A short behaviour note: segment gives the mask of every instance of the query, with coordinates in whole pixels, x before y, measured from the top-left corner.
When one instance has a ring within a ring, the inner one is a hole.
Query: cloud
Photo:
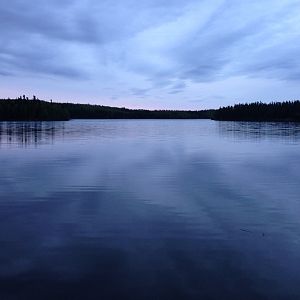
[[[278,1],[254,1],[245,3],[236,1],[221,1],[218,6],[211,9],[209,4],[204,1],[200,5],[196,3],[193,9],[187,11],[179,18],[170,23],[164,24],[159,29],[155,28],[147,32],[143,32],[134,47],[138,47],[139,55],[133,59],[133,66],[138,65],[137,71],[144,72],[153,80],[158,81],[165,78],[192,80],[198,82],[206,82],[225,78],[229,76],[244,75],[263,77],[268,74],[274,77],[288,79],[297,77],[300,64],[300,59],[296,52],[300,49],[299,34],[300,30],[297,12],[300,8],[299,3],[291,1],[285,5]],[[180,26],[186,21],[190,26]],[[208,11],[207,15],[202,12]],[[203,15],[203,19],[198,17]],[[129,53],[129,62],[131,57]]]
[[[131,90],[131,94],[135,96],[142,97],[146,96],[146,94],[152,89],[148,88],[134,88],[132,89]]]
[[[171,0],[167,2],[160,0],[125,0],[121,1],[71,0],[35,0],[28,2],[17,0],[2,0],[0,4],[0,76],[10,77],[14,80],[28,75],[34,78],[44,78],[44,86],[51,85],[49,80],[62,78],[61,87],[68,80],[81,80],[82,93],[94,89],[94,95],[106,91],[103,95],[118,96],[149,99],[172,96],[181,96],[190,93],[192,84],[204,85],[237,77],[253,79],[257,78],[293,82],[300,80],[300,23],[298,15],[300,4],[297,0],[269,0],[257,1],[217,0],[213,1],[203,0]],[[197,99],[199,95],[194,95],[192,99]],[[112,89],[110,94],[106,88]],[[201,95],[207,97],[211,95]]]
[[[173,94],[178,94],[182,92],[186,87],[186,83],[183,81],[178,81],[178,82],[173,84],[170,88],[168,93],[172,95]]]

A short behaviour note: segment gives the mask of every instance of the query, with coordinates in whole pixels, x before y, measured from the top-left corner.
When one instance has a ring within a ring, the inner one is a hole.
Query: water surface
[[[300,125],[285,123],[264,123],[218,122],[203,120],[76,120],[67,122],[0,122],[0,299],[202,299],[289,299],[300,299]]]

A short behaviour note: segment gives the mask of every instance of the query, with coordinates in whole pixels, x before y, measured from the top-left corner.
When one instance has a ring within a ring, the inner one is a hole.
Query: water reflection
[[[144,126],[132,126],[131,120],[104,120],[95,122],[93,121],[83,120],[81,121],[57,122],[0,122],[0,145],[9,144],[15,144],[20,146],[24,146],[54,143],[65,138],[70,139],[109,138],[113,135],[120,137],[143,138],[152,135],[158,135],[165,138],[170,138],[183,133],[187,136],[200,135],[213,135],[240,140],[247,140],[251,141],[267,139],[275,139],[296,142],[300,140],[300,123],[261,122],[234,122],[226,121],[222,122],[204,121],[192,121],[190,120],[182,121],[181,128],[173,127],[176,121],[152,120],[135,120],[135,124],[141,124]]]
[[[183,121],[127,120],[94,120],[51,123],[38,123],[36,131],[34,123],[4,123],[0,153],[0,299],[269,299],[299,299],[300,237],[300,174],[298,168],[300,161],[300,143],[295,130],[284,125],[251,125],[190,120]],[[18,147],[24,144],[24,137],[38,147]],[[7,136],[11,136],[11,143],[7,144]],[[291,133],[283,135],[282,131]]]
[[[218,122],[219,134],[225,136],[237,139],[251,140],[268,139],[273,139],[297,141],[300,139],[300,123],[269,122],[240,122],[225,121],[221,122]]]
[[[54,139],[64,135],[64,130],[65,122],[0,122],[0,144],[16,144],[25,146],[34,144],[36,145],[44,143],[53,143]]]

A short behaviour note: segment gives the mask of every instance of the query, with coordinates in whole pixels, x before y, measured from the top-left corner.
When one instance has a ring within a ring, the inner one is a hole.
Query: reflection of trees
[[[0,122],[0,144],[15,144],[26,145],[48,143],[53,143],[55,137],[64,136],[64,122]]]
[[[244,122],[229,121],[225,122],[218,122],[219,135],[240,139],[247,139],[251,140],[256,139],[284,139],[293,141],[294,140],[300,140],[300,123],[269,122]]]

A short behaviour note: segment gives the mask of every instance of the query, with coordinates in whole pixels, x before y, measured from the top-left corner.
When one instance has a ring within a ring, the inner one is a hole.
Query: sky
[[[41,99],[60,101],[87,103],[134,108],[159,109],[194,109],[215,108],[239,102],[261,101],[265,102],[300,99],[300,1],[287,0],[106,0],[0,0],[0,97],[15,97],[25,94],[29,96],[36,95]]]

